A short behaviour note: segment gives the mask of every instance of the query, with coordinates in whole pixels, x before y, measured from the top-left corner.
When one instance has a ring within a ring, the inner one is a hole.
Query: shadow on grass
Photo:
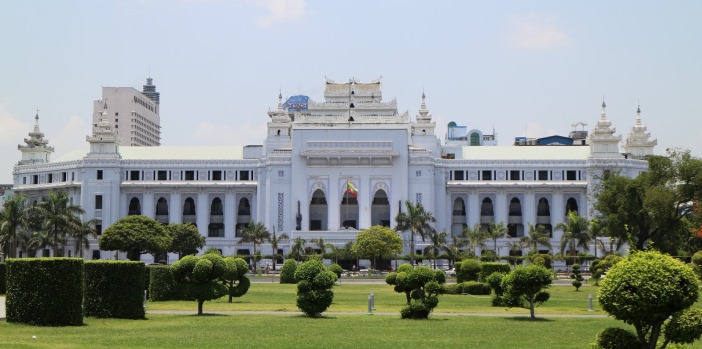
[[[200,315],[196,314],[188,314],[184,316],[201,317],[225,317],[230,316],[229,314],[225,314],[209,313],[204,313]]]
[[[508,318],[504,318],[509,321],[528,322],[553,322],[554,320],[552,319],[536,317],[537,318],[533,319],[529,317],[506,317]]]
[[[312,317],[302,314],[298,315],[295,315],[291,317],[298,318],[308,319],[315,320],[335,320],[338,318],[331,316],[327,316],[321,315],[316,317]]]

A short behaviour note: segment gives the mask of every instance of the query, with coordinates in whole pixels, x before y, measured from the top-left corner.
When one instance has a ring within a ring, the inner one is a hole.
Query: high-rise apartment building
[[[159,111],[160,93],[156,91],[152,78],[149,77],[141,92],[131,87],[102,87],[102,99],[93,102],[93,127],[97,126],[103,118],[103,113],[107,113],[108,119],[113,125],[119,136],[121,146],[160,146],[160,118]]]

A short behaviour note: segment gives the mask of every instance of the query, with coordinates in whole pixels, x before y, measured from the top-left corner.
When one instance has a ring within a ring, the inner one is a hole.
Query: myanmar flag
[[[351,182],[347,181],[346,184],[346,192],[353,196],[355,198],[357,198],[358,194],[358,190]]]

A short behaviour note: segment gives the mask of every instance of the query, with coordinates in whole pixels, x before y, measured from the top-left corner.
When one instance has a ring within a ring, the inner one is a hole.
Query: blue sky
[[[90,133],[92,101],[100,98],[101,86],[132,86],[140,90],[149,74],[161,93],[162,144],[167,145],[233,145],[262,144],[268,109],[276,106],[279,89],[285,97],[301,93],[321,102],[325,76],[336,81],[372,80],[382,76],[385,101],[397,98],[400,111],[416,116],[423,90],[442,139],[449,121],[490,132],[495,127],[500,145],[510,145],[516,136],[535,137],[569,133],[574,122],[586,122],[590,130],[596,123],[604,94],[609,118],[625,138],[633,123],[638,102],[641,106],[643,121],[659,144],[656,153],[671,147],[690,149],[694,155],[702,156],[702,35],[702,1],[615,1],[409,1],[221,0],[125,0],[121,1],[12,1],[3,5],[0,20],[0,183],[10,183],[12,166],[21,158],[17,146],[31,129],[36,108],[40,110],[41,128],[56,150],[53,158],[85,144],[85,135]]]

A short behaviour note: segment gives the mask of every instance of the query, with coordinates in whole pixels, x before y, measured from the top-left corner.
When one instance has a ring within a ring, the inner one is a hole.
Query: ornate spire
[[[424,92],[423,91],[421,98],[421,102],[417,117],[416,118],[418,124],[421,123],[430,123],[431,121],[432,115],[430,114],[428,109],[426,105],[426,96]]]
[[[652,155],[654,146],[658,144],[656,139],[650,140],[651,133],[647,132],[647,127],[641,122],[641,112],[640,105],[638,105],[634,125],[628,135],[624,145],[625,152],[631,154],[632,157],[637,158],[643,158],[649,155]]]
[[[591,150],[591,156],[599,158],[612,158],[621,157],[619,150],[619,144],[622,138],[621,135],[615,135],[616,128],[612,127],[611,121],[607,119],[606,110],[606,104],[603,98],[600,117],[589,137],[589,142]]]
[[[54,148],[48,145],[49,140],[44,138],[44,134],[40,130],[38,110],[37,109],[33,131],[28,133],[29,137],[24,139],[24,145],[20,144],[18,148],[22,153],[22,159],[19,163],[20,165],[27,164],[49,162],[49,156],[54,150]]]
[[[268,114],[272,121],[272,122],[277,123],[281,123],[290,122],[291,120],[289,116],[285,111],[283,107],[282,98],[282,92],[279,91],[277,109],[274,111],[269,111]]]

